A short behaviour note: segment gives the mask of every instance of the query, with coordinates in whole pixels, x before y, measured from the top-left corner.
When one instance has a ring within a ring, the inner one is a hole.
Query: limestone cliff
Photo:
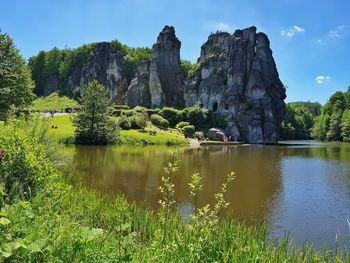
[[[171,26],[165,26],[158,36],[157,41],[152,48],[152,60],[150,64],[142,64],[139,66],[134,78],[130,84],[127,92],[125,95],[125,100],[128,105],[132,107],[137,105],[157,107],[170,106],[182,108],[184,105],[184,95],[183,91],[184,77],[183,71],[181,67],[180,56],[180,51],[181,43],[176,37],[174,28]]]
[[[207,42],[203,44],[198,62],[200,66],[196,73],[185,80],[184,95],[187,107],[197,103],[225,117],[228,124],[226,131],[235,140],[240,140],[252,143],[277,143],[279,126],[284,117],[285,109],[284,100],[286,96],[284,86],[280,80],[272,54],[268,37],[263,33],[257,33],[255,26],[242,30],[237,30],[232,34],[220,32],[209,36]]]
[[[96,79],[105,86],[110,98],[118,103],[124,103],[124,94],[127,89],[128,85],[126,74],[124,73],[125,69],[125,61],[120,51],[114,51],[109,42],[102,42],[95,45],[93,51],[93,55],[90,56],[82,70],[75,70],[68,80],[68,90],[72,90],[75,86],[79,86],[81,92],[85,85],[92,80]]]
[[[125,104],[132,108],[132,107],[139,106],[151,107],[151,97],[149,85],[150,79],[150,62],[148,61],[139,63],[136,73],[129,86],[125,94]]]

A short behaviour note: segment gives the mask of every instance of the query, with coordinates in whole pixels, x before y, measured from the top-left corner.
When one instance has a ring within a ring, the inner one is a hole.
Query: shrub
[[[153,114],[152,116],[151,114],[151,123],[156,126],[160,128],[167,129],[168,129],[169,125],[169,122],[161,116],[157,114]]]
[[[120,128],[124,130],[135,129],[143,129],[146,127],[147,123],[145,116],[139,113],[131,116],[127,116],[123,115],[122,116],[118,118],[118,124]]]
[[[4,202],[11,203],[17,199],[28,200],[35,195],[35,193],[45,185],[45,181],[50,179],[53,173],[53,163],[48,158],[45,152],[45,147],[39,144],[32,138],[26,135],[24,131],[27,127],[21,129],[19,123],[14,123],[14,124],[2,126],[0,136],[0,144],[3,157],[0,166],[0,184],[4,189]]]
[[[80,106],[68,106],[70,107],[66,107],[64,110],[64,112],[69,113],[78,112],[80,110]]]
[[[182,129],[183,134],[184,132],[184,135],[192,137],[195,133],[195,127],[192,125],[186,125],[188,126],[184,126]]]
[[[138,115],[135,115],[131,117],[130,116],[131,124],[131,128],[134,129],[142,129],[146,127],[147,123],[145,116],[141,114],[136,114]]]
[[[156,109],[146,109],[146,111],[148,114],[148,116],[150,116],[154,114],[159,114],[160,110],[159,108],[154,108]]]
[[[159,115],[166,119],[169,123],[170,128],[171,127],[175,127],[175,125],[181,121],[182,121],[182,111],[171,107],[165,107],[160,110]]]
[[[131,123],[130,118],[125,116],[120,116],[122,117],[118,118],[118,122],[117,122],[119,127],[124,130],[128,130],[131,129]]]
[[[199,105],[195,105],[191,107],[188,107],[183,110],[184,120],[185,121],[189,122],[192,126],[193,124],[197,130],[200,130],[204,128],[207,128],[208,124],[209,115],[209,111],[210,110],[201,108]]]
[[[195,135],[198,139],[199,138],[203,139],[204,137],[204,133],[200,131],[197,131],[196,133],[195,131]]]
[[[183,122],[179,122],[176,126],[176,130],[177,128],[181,133],[183,128],[184,127],[190,125],[190,124],[191,123],[187,122],[181,121]]]

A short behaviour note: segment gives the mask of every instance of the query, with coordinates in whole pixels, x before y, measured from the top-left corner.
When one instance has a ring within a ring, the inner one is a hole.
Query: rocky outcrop
[[[152,107],[161,107],[166,105],[169,106],[180,107],[184,106],[184,98],[183,87],[184,75],[181,67],[180,54],[181,43],[176,36],[175,33],[174,27],[170,26],[165,26],[158,36],[157,41],[152,47],[153,55],[152,61],[150,67],[150,79],[149,83]]]
[[[130,107],[140,106],[151,107],[151,97],[149,85],[150,79],[150,61],[140,62],[135,75],[131,82],[125,95],[125,103]]]
[[[125,68],[125,61],[122,54],[118,51],[114,51],[109,42],[102,42],[96,44],[93,50],[93,55],[90,56],[82,70],[78,69],[73,72],[68,81],[68,90],[72,90],[75,86],[79,86],[81,93],[83,90],[85,85],[92,80],[96,79],[97,80],[106,87],[106,90],[112,100],[120,104],[124,102],[124,93],[126,92],[128,85],[128,81],[124,72]]]
[[[226,133],[236,140],[246,141],[250,143],[277,143],[279,126],[284,117],[285,109],[284,100],[286,96],[284,86],[280,80],[272,54],[268,37],[263,33],[257,33],[255,26],[242,30],[236,30],[234,34],[220,32],[209,36],[208,40],[201,48],[201,54],[198,60],[200,66],[194,75],[186,79],[184,89],[184,96],[187,107],[197,103],[225,117],[227,124]]]
[[[131,82],[125,95],[125,101],[128,106],[133,107],[138,105],[150,107],[156,107],[171,106],[180,108],[184,106],[184,92],[183,94],[184,76],[181,66],[180,57],[180,51],[181,43],[176,37],[174,28],[171,26],[165,26],[158,36],[157,41],[153,46],[152,51],[152,59],[151,63],[144,62],[140,64],[134,78]]]

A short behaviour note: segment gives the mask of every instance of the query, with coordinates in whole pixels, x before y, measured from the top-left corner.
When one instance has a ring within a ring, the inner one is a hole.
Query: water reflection
[[[202,175],[204,190],[199,196],[200,205],[213,202],[213,194],[217,192],[230,171],[235,171],[237,176],[234,182],[229,186],[226,198],[235,217],[250,224],[266,221],[271,229],[272,237],[282,237],[286,231],[291,231],[297,243],[301,243],[306,239],[310,240],[320,247],[324,242],[328,243],[335,238],[336,233],[340,233],[343,239],[347,238],[349,232],[346,219],[350,218],[350,144],[319,144],[312,142],[294,142],[287,145],[267,146],[219,146],[202,147],[198,149],[178,149],[176,154],[179,162],[179,171],[174,178],[176,197],[180,209],[185,215],[191,212],[191,200],[189,196],[188,183],[192,173],[198,172]],[[72,166],[76,174],[80,175],[82,183],[101,192],[112,194],[123,193],[131,201],[142,202],[154,208],[158,208],[159,193],[157,188],[160,184],[164,165],[170,160],[170,149],[165,147],[99,147],[79,146],[74,149]]]

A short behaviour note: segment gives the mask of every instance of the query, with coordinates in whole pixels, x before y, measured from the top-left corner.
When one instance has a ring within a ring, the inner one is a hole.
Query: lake
[[[203,191],[199,194],[198,201],[201,205],[213,202],[213,194],[219,191],[221,185],[230,171],[236,172],[236,179],[229,185],[226,199],[229,203],[234,217],[251,225],[263,222],[268,226],[271,238],[282,238],[288,231],[298,246],[306,240],[313,242],[317,248],[322,248],[324,243],[329,244],[334,242],[336,238],[344,240],[348,248],[350,248],[350,232],[347,220],[350,219],[350,143],[322,143],[311,141],[290,141],[273,146],[251,145],[223,146],[209,146],[197,148],[178,148],[176,153],[179,169],[174,179],[176,198],[180,211],[186,216],[191,213],[192,205],[188,187],[191,175],[197,171],[202,175]],[[164,166],[170,160],[172,148],[147,146],[148,147],[126,146],[101,147],[91,146],[78,146],[69,148],[72,155],[72,168],[83,184],[100,192],[113,195],[123,193],[129,201],[143,203],[155,209],[159,207],[160,192],[156,189],[160,185]]]

